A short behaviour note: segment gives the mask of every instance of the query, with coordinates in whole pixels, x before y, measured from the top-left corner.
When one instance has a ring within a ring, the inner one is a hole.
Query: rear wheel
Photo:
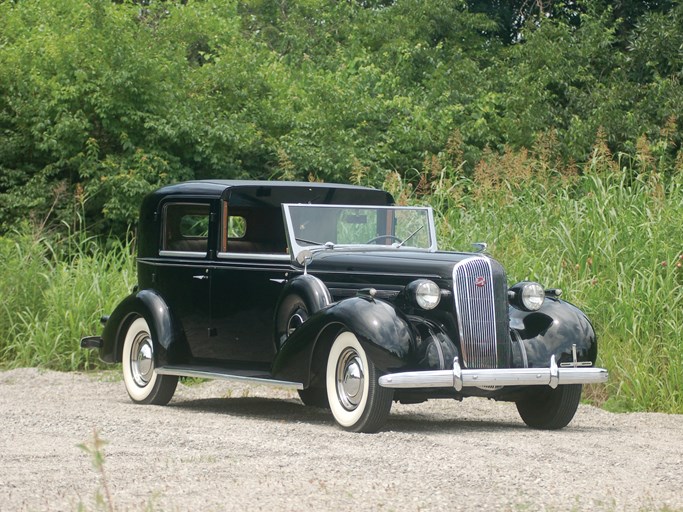
[[[154,353],[154,345],[147,322],[139,316],[131,323],[125,337],[122,358],[122,363],[124,382],[127,391],[133,402],[143,404],[165,405],[171,400],[176,388],[178,380],[178,376],[159,375],[155,372]]]
[[[349,431],[370,433],[377,432],[385,423],[391,408],[393,396],[393,390],[381,387],[378,382],[379,372],[367,355],[355,335],[350,332],[342,332],[337,336],[329,352],[326,371],[327,398],[335,420],[343,428]]]
[[[516,402],[518,411],[523,421],[529,426],[533,428],[548,430],[554,430],[563,428],[568,425],[573,418],[580,402],[582,385],[576,384],[572,385],[561,385],[554,389],[550,388],[534,389],[523,399]]]

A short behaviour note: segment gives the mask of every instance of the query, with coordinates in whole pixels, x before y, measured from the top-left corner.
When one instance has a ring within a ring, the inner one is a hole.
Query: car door
[[[230,208],[229,215],[227,201],[222,207],[221,242],[216,264],[211,275],[211,292],[212,314],[210,335],[217,352],[222,359],[236,361],[247,361],[257,363],[270,363],[275,355],[273,319],[277,302],[289,273],[292,269],[290,259],[287,253],[282,215],[279,208]]]
[[[211,292],[213,304],[211,338],[222,359],[236,361],[245,361],[261,363],[270,363],[275,355],[273,316],[276,303],[283,288],[287,273],[286,265],[276,261],[247,261],[243,255],[223,255],[222,264],[213,271]]]
[[[159,259],[155,269],[154,286],[165,300],[185,335],[192,357],[196,359],[209,359],[215,356],[210,340],[209,332],[211,312],[211,246],[210,242],[211,222],[211,202],[188,199],[176,199],[162,204],[162,241]]]

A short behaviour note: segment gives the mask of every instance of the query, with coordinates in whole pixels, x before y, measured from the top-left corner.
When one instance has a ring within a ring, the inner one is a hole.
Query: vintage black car
[[[146,197],[141,206],[138,233],[138,285],[104,321],[103,335],[83,338],[81,347],[99,349],[101,360],[122,363],[125,386],[134,403],[167,404],[173,395],[180,376],[234,379],[297,389],[304,404],[329,408],[338,425],[350,431],[375,432],[386,422],[393,401],[416,403],[430,399],[478,396],[515,403],[523,421],[533,428],[558,429],[568,425],[577,410],[583,383],[606,382],[608,371],[595,367],[597,344],[593,326],[580,310],[559,298],[560,289],[545,289],[536,282],[520,282],[509,288],[503,266],[484,253],[439,252],[432,209],[425,207],[398,207],[389,193],[371,188],[335,184],[212,180],[188,182],[164,187]]]

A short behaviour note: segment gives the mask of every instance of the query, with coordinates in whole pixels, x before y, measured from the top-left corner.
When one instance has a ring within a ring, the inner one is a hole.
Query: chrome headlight
[[[539,283],[533,282],[519,282],[510,289],[509,294],[510,303],[519,309],[527,311],[536,311],[541,308],[545,299],[545,290]]]
[[[415,303],[422,309],[429,310],[436,308],[440,302],[441,294],[441,290],[437,284],[430,280],[425,279],[421,279],[411,282],[408,286],[408,292]]]

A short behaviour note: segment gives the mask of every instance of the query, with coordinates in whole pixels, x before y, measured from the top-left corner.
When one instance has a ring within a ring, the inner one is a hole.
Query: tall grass
[[[28,224],[0,239],[0,288],[3,292],[0,310],[0,364],[5,367],[36,366],[64,370],[87,369],[98,365],[96,352],[79,349],[79,339],[85,334],[97,334],[102,330],[98,320],[102,314],[109,313],[120,299],[129,293],[136,280],[131,242],[114,241],[106,248],[81,233],[70,234],[56,242],[44,232],[35,230]]]

